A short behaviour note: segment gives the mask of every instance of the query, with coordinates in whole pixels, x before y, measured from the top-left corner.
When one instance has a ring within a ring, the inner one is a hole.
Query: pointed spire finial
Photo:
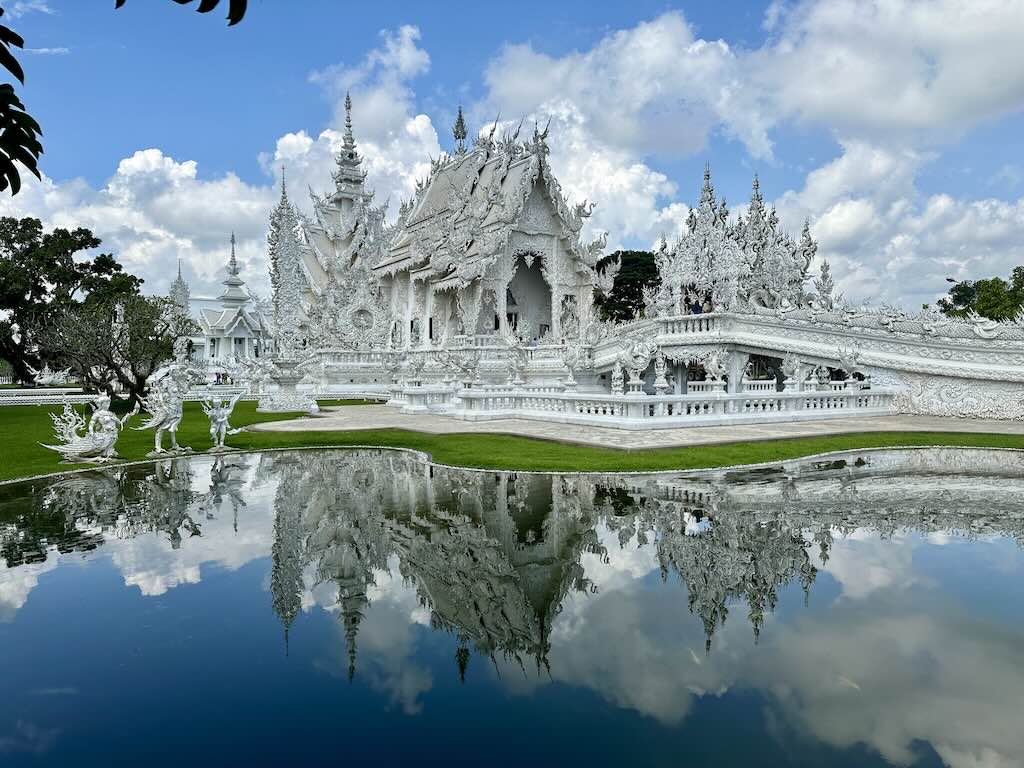
[[[236,240],[234,232],[232,232],[230,239],[231,248],[228,269],[229,274],[233,276],[237,276],[239,272],[238,264],[237,264],[235,248]]]
[[[350,142],[354,142],[352,121],[351,117],[352,103],[350,93],[346,91],[345,106],[346,117],[345,122],[345,139],[346,143]]]
[[[181,258],[180,255],[177,259],[177,278],[179,281],[182,280],[181,267]]]
[[[365,173],[360,170],[361,158],[357,151],[352,122],[352,102],[350,94],[346,92],[345,103],[345,124],[342,144],[336,158],[337,169],[332,173],[335,182],[337,193],[350,195],[362,193],[362,185],[365,179]]]
[[[453,127],[453,135],[456,142],[456,152],[459,154],[464,154],[466,147],[465,143],[468,133],[462,109],[461,103],[458,108],[457,117]]]
[[[286,183],[286,167],[282,162],[281,169],[281,200],[287,200]]]
[[[715,197],[714,188],[711,181],[711,174],[709,162],[705,162],[704,177],[700,203],[702,205],[708,205],[713,207],[715,204]]]

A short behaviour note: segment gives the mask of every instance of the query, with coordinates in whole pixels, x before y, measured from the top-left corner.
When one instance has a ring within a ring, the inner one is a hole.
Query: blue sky
[[[37,52],[22,55],[27,75],[22,97],[45,128],[44,183],[3,204],[5,213],[39,216],[50,224],[89,226],[157,291],[179,255],[199,292],[216,287],[230,230],[237,230],[247,279],[264,291],[263,235],[278,164],[285,163],[299,188],[325,188],[343,91],[353,90],[357,132],[375,190],[395,207],[431,155],[448,147],[455,107],[464,104],[475,128],[501,108],[503,121],[554,117],[552,139],[554,168],[569,195],[598,201],[593,226],[609,230],[612,245],[647,246],[662,232],[672,237],[697,194],[703,164],[710,161],[718,188],[735,208],[746,200],[753,171],[791,229],[808,217],[847,295],[920,304],[943,290],[944,275],[987,276],[1024,262],[1024,116],[1023,3],[943,0],[821,0],[817,2],[667,3],[520,2],[515,5],[254,0],[243,23],[228,29],[219,10],[204,16],[165,0],[131,0],[118,12],[105,0],[6,1],[7,20]]]

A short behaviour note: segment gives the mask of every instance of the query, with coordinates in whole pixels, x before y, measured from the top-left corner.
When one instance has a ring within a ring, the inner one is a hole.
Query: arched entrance
[[[539,256],[532,252],[516,254],[514,275],[508,285],[506,300],[506,319],[509,325],[521,337],[530,340],[542,340],[550,335],[552,327],[551,289],[544,277]]]

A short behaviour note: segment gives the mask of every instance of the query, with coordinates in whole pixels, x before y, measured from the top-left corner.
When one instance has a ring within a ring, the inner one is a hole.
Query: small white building
[[[230,257],[227,266],[227,276],[222,283],[224,288],[217,297],[192,297],[188,285],[182,277],[179,263],[178,276],[172,284],[170,296],[199,325],[200,333],[192,338],[192,359],[206,363],[212,375],[229,372],[236,360],[260,358],[269,344],[269,324],[257,302],[249,292],[240,276],[235,251],[235,238],[232,233]]]

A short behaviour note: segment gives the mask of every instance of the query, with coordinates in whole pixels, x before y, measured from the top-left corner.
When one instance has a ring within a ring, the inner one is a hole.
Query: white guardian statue
[[[202,403],[202,407],[209,420],[209,429],[213,446],[209,452],[216,453],[235,450],[225,446],[226,436],[240,433],[242,429],[231,429],[229,422],[230,415],[243,393],[238,393],[230,398],[215,395],[211,392],[207,398]]]
[[[176,433],[183,417],[183,401],[192,384],[202,380],[204,375],[202,370],[188,361],[187,356],[188,338],[180,337],[175,342],[175,360],[160,369],[152,376],[150,393],[143,399],[143,407],[151,417],[135,430],[155,429],[154,448],[147,456],[152,457],[161,456],[170,453],[182,453],[191,452],[191,448],[180,446],[177,441]],[[170,435],[170,449],[164,449],[162,444],[165,431]]]

